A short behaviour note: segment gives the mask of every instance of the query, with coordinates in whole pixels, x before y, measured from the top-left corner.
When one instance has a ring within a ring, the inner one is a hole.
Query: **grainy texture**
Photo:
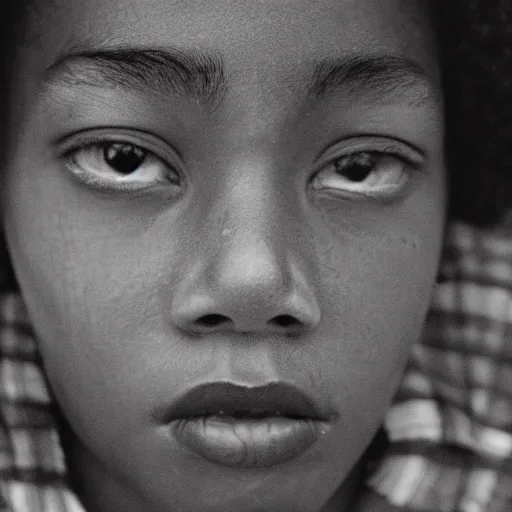
[[[450,226],[440,272],[441,282],[437,285],[421,341],[413,347],[409,363],[392,406],[387,414],[385,425],[390,441],[387,452],[380,456],[370,485],[399,509],[412,510],[420,512],[506,512],[512,508],[512,239],[507,231],[489,231],[458,223]]]
[[[413,349],[410,363],[385,423],[391,442],[375,461],[369,484],[374,490],[362,496],[356,512],[509,512],[512,504],[512,345],[512,240],[506,231],[491,232],[460,223],[450,224],[441,272],[442,281],[437,285],[423,338]],[[22,298],[17,292],[0,295],[0,494],[5,502],[3,510],[11,512],[80,512],[82,508],[67,486],[65,461],[59,441],[55,405],[44,378],[37,347],[37,339],[32,330]]]
[[[434,16],[438,35],[446,101],[447,154],[451,186],[450,203],[450,215],[477,225],[489,225],[495,223],[512,204],[512,89],[512,0],[453,0],[445,2],[439,0],[434,2]]]

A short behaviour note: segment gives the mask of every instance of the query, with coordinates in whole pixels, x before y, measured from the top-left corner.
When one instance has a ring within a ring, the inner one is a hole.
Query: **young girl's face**
[[[2,214],[13,263],[37,333],[48,379],[74,434],[70,455],[90,510],[240,512],[320,511],[353,469],[376,432],[401,377],[410,345],[419,338],[435,279],[442,239],[445,205],[442,110],[435,49],[428,18],[428,2],[405,0],[69,0],[36,7],[29,36],[21,51],[14,99],[16,135],[2,190]],[[336,510],[349,505],[341,497]]]

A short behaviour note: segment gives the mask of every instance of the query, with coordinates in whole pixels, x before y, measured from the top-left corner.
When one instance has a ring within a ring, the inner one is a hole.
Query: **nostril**
[[[271,319],[269,323],[277,326],[286,328],[295,327],[301,327],[302,323],[294,317],[290,315],[279,315]]]
[[[223,315],[217,314],[207,314],[209,315],[204,315],[197,319],[195,323],[203,327],[216,327],[226,323],[230,322],[229,318]]]

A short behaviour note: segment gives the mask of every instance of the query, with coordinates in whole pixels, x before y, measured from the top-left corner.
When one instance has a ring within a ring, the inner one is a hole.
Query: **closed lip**
[[[193,388],[183,394],[167,408],[162,418],[164,423],[169,423],[177,419],[214,416],[227,416],[237,418],[254,418],[283,417],[294,419],[308,419],[322,421],[328,421],[332,416],[327,409],[317,402],[304,391],[293,385],[281,382],[273,382],[260,386],[247,386],[226,382],[213,382],[202,384]]]

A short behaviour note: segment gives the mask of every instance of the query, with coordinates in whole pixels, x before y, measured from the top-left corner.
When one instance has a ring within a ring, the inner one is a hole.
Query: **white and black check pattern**
[[[412,348],[410,360],[394,402],[384,421],[390,444],[369,478],[367,495],[362,496],[358,512],[510,512],[512,508],[512,231],[506,229],[489,232],[454,223],[449,227],[440,274],[441,282],[437,285],[421,341]],[[21,296],[17,293],[3,293],[0,300],[0,511],[17,512],[85,512],[66,482],[66,466],[52,410],[52,401],[42,370],[35,337]]]
[[[421,340],[412,350],[411,358],[393,405],[384,422],[392,445],[369,482],[371,487],[395,506],[422,512],[508,512],[512,510],[512,233],[508,230],[489,232],[454,223],[449,230],[440,272],[441,282],[437,286]]]

